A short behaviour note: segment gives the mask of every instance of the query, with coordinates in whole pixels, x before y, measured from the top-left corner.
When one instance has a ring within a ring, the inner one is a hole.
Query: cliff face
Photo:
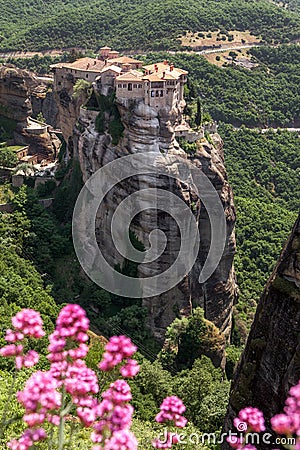
[[[34,80],[27,71],[7,66],[2,66],[0,69],[0,115],[16,121],[17,122],[25,122],[28,116],[30,116],[32,112],[31,105],[29,98],[29,86],[34,84]]]
[[[48,88],[45,84],[41,84],[31,91],[31,100],[33,115],[35,117],[41,112],[47,124],[51,125],[54,129],[58,128],[58,113],[59,113],[57,104],[55,98],[54,92]]]
[[[143,298],[143,303],[149,311],[148,324],[157,339],[162,340],[167,326],[178,316],[190,315],[193,306],[200,306],[204,308],[206,317],[217,325],[228,338],[231,327],[232,308],[236,295],[236,285],[233,264],[235,248],[234,228],[235,216],[232,193],[227,181],[221,140],[218,135],[212,135],[213,143],[209,143],[205,140],[198,144],[198,149],[193,157],[189,158],[195,166],[201,168],[213,184],[221,199],[226,216],[228,241],[221,261],[211,278],[201,285],[198,281],[199,272],[205,261],[210,244],[210,226],[206,211],[201,205],[191,185],[183,184],[167,177],[160,177],[151,174],[127,180],[106,199],[104,208],[99,208],[96,221],[96,234],[99,245],[111,267],[123,263],[123,259],[116,250],[110,236],[110,222],[116,206],[123,199],[140,189],[153,187],[167,190],[180,197],[193,211],[199,226],[201,240],[200,251],[193,270],[174,288],[156,297]],[[124,130],[123,135],[118,144],[113,146],[112,136],[105,130],[99,133],[94,126],[98,112],[86,110],[82,108],[69,149],[70,155],[79,159],[84,181],[88,179],[95,171],[116,158],[131,154],[150,151],[170,155],[178,155],[187,160],[188,156],[175,141],[174,126],[183,111],[178,109],[157,111],[141,102],[131,100],[117,103]],[[139,214],[132,223],[132,230],[147,247],[149,233],[156,227],[165,232],[168,242],[162,257],[152,263],[138,264],[139,277],[145,277],[161,272],[171,265],[180,247],[180,236],[176,223],[163,212],[149,209]]]
[[[283,410],[285,400],[291,386],[296,384],[300,378],[300,345],[299,341],[300,305],[300,214],[291,233],[272,275],[269,280],[259,303],[255,317],[244,352],[235,375],[225,426],[226,430],[233,429],[232,421],[239,410],[247,405],[252,405],[261,409],[267,419]],[[268,448],[262,445],[261,449]]]
[[[29,145],[29,154],[37,154],[39,162],[45,159],[55,159],[58,153],[61,144],[60,141],[54,133],[45,133],[37,135],[27,133],[24,128],[28,125],[26,120],[32,115],[32,105],[30,99],[31,95],[31,91],[38,88],[38,83],[33,75],[26,71],[17,68],[13,66],[2,66],[0,69],[0,116],[3,116],[16,122],[16,127],[13,134],[15,144],[24,145]]]

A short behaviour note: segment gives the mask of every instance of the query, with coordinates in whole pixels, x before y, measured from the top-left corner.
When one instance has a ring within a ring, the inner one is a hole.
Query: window
[[[58,83],[59,87],[61,85],[61,81],[59,81]]]
[[[151,93],[151,97],[154,97],[155,96],[154,92],[156,91],[152,90]]]
[[[160,97],[163,97],[163,90],[161,90],[160,93]]]
[[[142,84],[138,84],[138,88],[142,89],[140,88],[142,88]]]
[[[122,84],[118,84],[118,88],[122,88]]]
[[[158,96],[159,98],[159,90],[156,90],[155,94],[157,98]]]
[[[123,88],[126,88],[128,86],[125,84],[123,84]]]
[[[135,88],[137,88],[137,84],[133,84],[133,88],[137,89]]]
[[[128,91],[132,91],[132,83],[128,83]]]
[[[88,76],[90,75],[86,74],[86,78],[90,77]]]

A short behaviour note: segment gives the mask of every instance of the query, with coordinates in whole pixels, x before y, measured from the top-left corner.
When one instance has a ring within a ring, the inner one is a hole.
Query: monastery
[[[112,50],[108,47],[101,47],[99,55],[97,59],[86,57],[78,60],[72,63],[60,63],[52,65],[51,68],[54,74],[54,86],[56,90],[60,90],[64,88],[71,89],[78,79],[83,79],[89,82],[97,84],[97,89],[102,93],[107,95],[110,89],[115,89],[116,95],[116,99],[122,102],[131,99],[142,101],[147,105],[158,109],[165,107],[174,108],[184,101],[183,95],[184,85],[187,81],[187,76],[188,72],[182,69],[174,67],[174,65],[166,61],[144,66],[141,61],[125,56],[119,56],[119,52]]]

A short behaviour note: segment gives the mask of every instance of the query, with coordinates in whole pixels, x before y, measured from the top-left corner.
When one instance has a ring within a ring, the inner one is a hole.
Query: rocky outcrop
[[[58,118],[59,112],[57,104],[55,99],[55,95],[52,89],[48,86],[44,84],[39,84],[36,88],[32,90],[31,95],[32,113],[33,117],[37,117],[38,113],[42,113],[45,119],[46,123],[50,125],[55,129],[59,128],[59,123]]]
[[[29,89],[35,82],[33,77],[27,71],[19,69],[13,66],[2,66],[0,69],[0,114],[6,118],[15,120],[17,122],[25,122],[28,116],[30,116],[32,112],[31,104],[29,98]]]
[[[158,340],[162,341],[166,329],[175,318],[190,315],[193,307],[200,306],[204,309],[206,318],[215,323],[226,336],[230,335],[232,310],[237,291],[233,263],[235,248],[234,226],[235,214],[232,192],[227,180],[221,138],[216,134],[212,136],[211,144],[205,140],[198,143],[198,149],[194,156],[189,157],[180,147],[175,138],[174,127],[181,115],[183,109],[160,109],[159,112],[139,101],[127,100],[117,104],[124,130],[123,134],[117,145],[113,145],[113,140],[107,128],[100,132],[96,130],[95,124],[99,112],[82,108],[69,148],[70,155],[79,159],[84,181],[88,179],[95,171],[116,158],[135,153],[151,151],[171,155],[178,155],[191,161],[207,175],[218,193],[225,211],[228,238],[223,256],[214,274],[204,283],[200,285],[198,281],[199,272],[205,261],[210,244],[210,227],[206,210],[202,206],[191,185],[187,185],[166,177],[158,177],[152,174],[125,182],[106,199],[104,210],[100,208],[97,216],[96,229],[97,238],[101,250],[112,267],[119,263],[122,267],[123,259],[115,249],[110,234],[110,222],[116,206],[121,200],[142,188],[161,188],[176,194],[192,209],[198,222],[201,238],[201,247],[194,269],[179,284],[172,289],[156,297],[143,298],[143,304],[149,310],[148,325]],[[143,277],[162,272],[167,267],[171,265],[180,246],[180,237],[176,223],[163,212],[148,210],[139,214],[132,223],[132,230],[147,247],[149,233],[157,227],[167,235],[168,242],[162,257],[151,263],[138,265],[139,276]],[[108,119],[105,112],[103,121]],[[72,117],[69,125],[75,122]],[[70,105],[66,104],[66,113]],[[66,137],[71,135],[69,130]]]
[[[285,246],[277,264],[267,284],[258,306],[254,321],[249,335],[245,349],[235,375],[225,427],[226,430],[233,429],[232,421],[240,409],[248,405],[260,408],[268,420],[274,415],[282,411],[290,387],[296,384],[300,378],[300,345],[299,341],[300,305],[300,214]],[[261,443],[260,450],[271,448]],[[224,445],[224,449],[228,447]]]
[[[0,116],[10,119],[15,122],[15,128],[13,134],[13,141],[10,143],[29,146],[29,155],[38,155],[38,163],[46,159],[54,160],[58,153],[61,143],[55,134],[47,132],[37,135],[27,133],[24,129],[28,126],[27,120],[33,113],[30,99],[32,91],[38,89],[38,82],[32,74],[25,70],[18,69],[14,66],[9,66],[5,65],[0,68]]]

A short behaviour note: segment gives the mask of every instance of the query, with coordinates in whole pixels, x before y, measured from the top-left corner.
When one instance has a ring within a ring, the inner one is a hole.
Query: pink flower
[[[282,434],[295,434],[296,436],[300,436],[300,380],[297,385],[294,386],[290,389],[288,398],[286,399],[284,411],[285,411],[285,414],[280,414],[275,416],[271,419],[271,423],[272,427],[277,433]],[[299,448],[300,447],[297,442],[296,449],[298,444]]]
[[[13,331],[9,329],[5,331],[7,332],[6,333],[5,340],[8,342],[13,342],[20,341],[24,339],[24,334],[20,332],[16,331]]]
[[[31,367],[37,364],[39,360],[39,355],[36,351],[32,350],[29,350],[22,358],[22,367]]]
[[[31,309],[24,309],[17,313],[12,319],[12,323],[16,331],[18,331],[30,337],[39,338],[44,337],[45,333],[42,329],[43,323],[39,312],[35,311]],[[9,332],[9,336],[13,336],[10,334]]]
[[[39,359],[39,355],[36,351],[32,350],[29,350],[24,356],[23,353],[23,345],[19,344],[20,345],[10,344],[0,349],[0,354],[5,357],[8,357],[15,356],[15,362],[17,370],[19,370],[24,367],[28,368],[33,366],[38,363]]]
[[[120,372],[123,377],[126,378],[132,378],[137,374],[139,370],[139,366],[137,363],[137,361],[130,359],[128,359],[125,365],[120,368]]]
[[[137,440],[134,435],[133,433],[128,430],[124,430],[120,431],[114,432],[111,438],[105,441],[104,450],[137,450],[138,444]]]
[[[22,355],[23,351],[23,345],[19,344],[20,345],[10,344],[1,348],[0,351],[1,356],[6,357]]]
[[[66,374],[65,385],[66,391],[74,397],[83,397],[89,394],[94,394],[98,393],[99,389],[97,376],[94,371],[86,366],[84,362],[80,360],[74,364],[69,366]]]
[[[14,439],[7,443],[7,446],[12,450],[26,450],[30,448],[33,444],[42,440],[46,439],[47,435],[44,429],[42,428],[31,430],[33,429],[27,429],[18,440]]]
[[[101,443],[110,434],[110,439],[105,440],[105,445],[115,445],[117,446],[114,448],[127,449],[127,447],[118,447],[117,445],[121,445],[118,438],[115,442],[113,437],[117,437],[117,432],[125,431],[129,433],[129,429],[131,425],[133,411],[133,407],[125,402],[131,401],[131,394],[130,387],[125,380],[116,380],[107,390],[102,393],[103,400],[96,408],[96,415],[101,419],[93,425],[94,431],[91,436],[92,442]],[[128,436],[133,436],[132,433]]]
[[[33,373],[27,381],[23,390],[18,392],[17,395],[18,401],[25,407],[25,414],[24,419],[31,426],[42,423],[42,418],[46,419],[46,414],[50,411],[57,409],[61,406],[61,394],[56,390],[57,386],[57,382],[52,376],[50,372],[44,372],[38,371]]]
[[[85,427],[89,427],[95,422],[96,418],[96,410],[95,408],[83,407],[81,406],[77,408],[77,414],[82,423]]]
[[[132,398],[130,387],[126,381],[124,380],[116,380],[115,382],[110,385],[110,388],[102,393],[102,397],[105,399],[111,400],[114,404],[119,404],[121,403],[130,401]]]
[[[112,412],[112,413],[109,418],[110,426],[110,430],[113,432],[128,428],[129,429],[131,425],[133,411],[134,411],[133,407],[127,404],[122,406],[120,405],[116,405]]]
[[[157,415],[155,419],[157,422],[161,423],[169,421],[173,421],[176,426],[182,428],[186,425],[187,419],[181,415],[186,409],[181,399],[175,396],[171,396],[164,399],[160,407],[160,411]]]
[[[259,410],[256,408],[250,407],[248,407],[241,410],[238,415],[238,418],[234,419],[234,424],[240,432],[241,431],[248,431],[244,429],[240,429],[242,424],[246,424],[251,431],[258,432],[265,431],[265,427],[263,413]]]
[[[123,359],[129,358],[137,351],[137,347],[131,342],[130,338],[123,336],[112,336],[105,347],[105,352],[103,356],[103,360],[99,364],[99,368],[104,371],[108,371],[112,369],[117,365],[122,362]]]
[[[283,434],[292,434],[294,429],[294,427],[293,420],[288,416],[284,414],[280,414],[271,418],[271,425],[273,429],[276,433]]]
[[[73,304],[69,304],[61,310],[56,322],[56,329],[49,337],[50,344],[48,347],[49,352],[48,359],[53,363],[58,363],[72,360],[71,362],[85,358],[88,352],[88,347],[85,343],[89,340],[87,333],[89,326],[89,321],[84,310],[79,305]],[[66,369],[59,371],[59,365],[56,365],[55,370],[57,379],[62,379],[66,376],[64,372]],[[74,342],[79,345],[75,348]],[[60,368],[63,369],[62,364]]]
[[[56,322],[56,329],[59,330],[59,333],[62,338],[72,338],[78,342],[83,343],[87,341],[88,337],[86,333],[89,328],[89,320],[86,316],[85,312],[79,305],[75,304],[67,304],[60,312]]]

